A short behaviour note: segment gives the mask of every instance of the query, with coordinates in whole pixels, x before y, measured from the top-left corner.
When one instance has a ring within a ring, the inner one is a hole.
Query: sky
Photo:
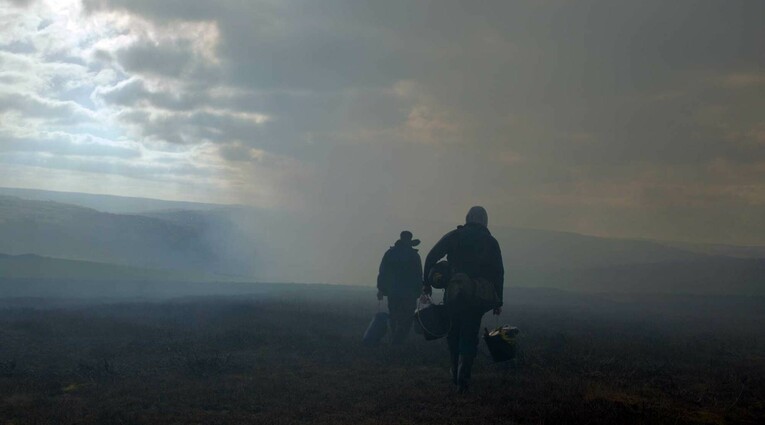
[[[287,211],[363,224],[389,218],[459,222],[472,204],[486,206],[491,224],[561,230],[604,236],[765,245],[765,1],[720,1],[413,1],[76,0],[0,0],[0,186],[83,192],[205,202],[244,204],[271,211]]]

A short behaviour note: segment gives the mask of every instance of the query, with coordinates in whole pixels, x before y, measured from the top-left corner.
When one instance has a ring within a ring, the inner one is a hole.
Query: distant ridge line
[[[59,202],[98,210],[104,212],[130,214],[171,209],[200,210],[212,210],[222,208],[242,207],[242,204],[228,204],[187,201],[167,200],[152,198],[78,192],[6,187],[0,187],[0,195],[14,196],[26,200]]]

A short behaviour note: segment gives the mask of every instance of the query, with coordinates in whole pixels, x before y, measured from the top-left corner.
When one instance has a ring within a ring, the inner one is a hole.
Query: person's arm
[[[387,287],[388,266],[388,261],[390,250],[388,250],[384,255],[381,261],[377,278],[377,285],[378,293],[377,295],[378,299],[382,299],[383,296],[387,294],[388,289]]]
[[[503,303],[504,281],[504,268],[501,250],[497,241],[493,238],[492,266],[494,270],[494,280],[495,290],[499,300],[499,306],[493,310],[496,315],[500,314],[502,309]]]
[[[447,254],[452,241],[453,236],[457,230],[453,230],[442,237],[431,250],[428,255],[427,254],[423,274],[423,293],[430,295],[432,292],[432,287],[427,280],[431,270],[436,263]]]
[[[417,269],[418,277],[420,281],[423,281],[423,267],[421,258],[419,254],[416,255],[417,259]]]
[[[431,250],[426,257],[423,273],[424,280],[425,278],[426,280],[431,270],[436,263],[447,254],[454,234],[457,230],[453,230],[442,237]]]
[[[410,264],[411,270],[411,275],[413,279],[412,283],[417,282],[417,286],[416,288],[418,291],[423,283],[423,271],[421,257],[417,251],[413,251],[413,253]]]

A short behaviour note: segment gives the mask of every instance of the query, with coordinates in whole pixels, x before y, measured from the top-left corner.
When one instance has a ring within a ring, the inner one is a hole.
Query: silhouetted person
[[[479,206],[474,206],[468,212],[465,224],[446,234],[432,249],[425,261],[424,275],[428,276],[432,267],[445,255],[452,270],[452,277],[461,272],[471,279],[485,279],[493,285],[498,301],[493,311],[498,316],[501,312],[504,278],[504,269],[499,244],[487,229],[488,217],[486,210]],[[470,304],[456,305],[463,301],[450,299],[447,285],[446,306],[450,313],[452,322],[447,338],[450,355],[452,378],[460,393],[466,392],[470,381],[472,365],[476,356],[481,322],[485,309]],[[429,295],[433,290],[426,281],[422,291]]]
[[[413,235],[408,231],[402,231],[399,239],[384,255],[381,262],[377,282],[378,291],[377,298],[382,301],[383,296],[387,296],[393,344],[399,344],[406,338],[412,325],[413,315],[416,305],[416,301],[419,295],[422,281],[422,265],[419,253],[413,247],[418,245],[421,241],[412,239]]]

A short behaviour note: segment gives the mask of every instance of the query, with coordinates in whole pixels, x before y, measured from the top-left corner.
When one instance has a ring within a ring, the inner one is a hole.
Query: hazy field
[[[521,353],[515,364],[493,365],[482,343],[471,396],[457,397],[449,384],[444,341],[426,342],[414,334],[404,347],[365,347],[359,339],[377,306],[373,290],[325,286],[253,286],[248,294],[178,298],[78,300],[26,298],[0,298],[0,422],[5,424],[206,423],[469,423],[681,423],[761,423],[765,418],[765,335],[762,299],[681,297],[614,299],[552,291],[509,289],[506,294],[506,311],[499,321],[521,327]],[[496,319],[486,315],[484,325],[493,326]]]

